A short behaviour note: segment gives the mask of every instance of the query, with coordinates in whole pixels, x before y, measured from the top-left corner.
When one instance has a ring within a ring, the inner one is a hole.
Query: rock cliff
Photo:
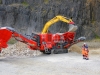
[[[23,34],[31,34],[33,32],[37,32],[37,33],[41,32],[43,27],[45,23],[57,15],[62,15],[69,18],[72,17],[74,21],[78,27],[77,34],[76,32],[76,37],[82,36],[86,36],[88,38],[86,39],[99,38],[100,36],[100,27],[99,23],[100,13],[99,15],[100,7],[100,0],[0,0],[0,27],[5,26],[9,26],[14,28],[19,32]],[[52,33],[59,32],[63,32],[67,31],[67,27],[66,23],[60,22],[58,22],[54,24],[56,25],[52,25],[49,29]]]

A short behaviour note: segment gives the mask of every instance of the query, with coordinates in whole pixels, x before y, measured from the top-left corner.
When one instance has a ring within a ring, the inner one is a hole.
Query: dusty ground
[[[80,55],[81,51],[81,47],[82,43],[80,43],[71,47],[69,51],[69,53],[60,54],[56,54],[46,55],[43,54],[38,51],[31,51],[28,49],[27,49],[26,45],[23,45],[19,43],[18,43],[14,45],[9,47],[8,48],[3,50],[1,54],[0,61],[0,75],[100,75],[100,48],[98,47],[99,48],[95,48],[93,47],[92,49],[91,45],[89,45],[90,49],[90,55],[89,53],[90,60],[83,60],[81,54]]]

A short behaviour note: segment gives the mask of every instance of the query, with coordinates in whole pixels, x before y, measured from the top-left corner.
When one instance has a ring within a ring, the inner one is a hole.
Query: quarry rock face
[[[98,38],[100,35],[99,30],[100,32],[100,27],[99,23],[100,15],[99,13],[100,9],[100,0],[0,0],[0,27],[7,26],[13,27],[15,30],[23,34],[31,34],[32,32],[39,33],[41,32],[46,22],[58,15],[61,15],[69,18],[72,17],[73,19],[73,20],[78,27],[78,30],[76,32],[76,38],[80,36],[85,36],[88,38],[86,39]],[[68,31],[68,24],[60,21],[52,25],[49,29],[52,33],[60,32],[64,32]]]

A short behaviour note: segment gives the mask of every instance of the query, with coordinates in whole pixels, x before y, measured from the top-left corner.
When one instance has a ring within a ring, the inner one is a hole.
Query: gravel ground
[[[3,50],[0,55],[0,75],[100,75],[100,49],[98,45],[98,48],[91,48],[94,46],[94,42],[93,44],[89,44],[88,42],[90,48],[89,57],[91,59],[87,60],[82,59],[82,55],[80,54],[81,50],[81,47],[82,43],[76,44],[78,45],[74,45],[69,49],[69,53],[57,54],[45,55],[38,51],[33,51],[28,49],[26,45],[18,42],[19,43],[17,43],[13,45],[8,47],[9,48],[3,49]],[[97,46],[96,44],[95,46]]]
[[[15,57],[12,56],[8,57],[1,57],[0,60],[0,75],[100,75],[100,56],[98,55],[94,55],[90,56],[90,60],[83,60],[81,54],[76,53],[72,52],[68,53],[62,54],[56,54],[46,55],[42,54],[38,56],[34,56],[26,57],[27,56]]]

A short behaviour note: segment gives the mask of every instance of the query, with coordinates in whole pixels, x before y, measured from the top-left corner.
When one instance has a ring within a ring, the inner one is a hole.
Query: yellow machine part
[[[66,23],[70,23],[73,22],[72,19],[70,19],[60,15],[59,15],[55,17],[49,21],[45,24],[43,29],[41,33],[44,34],[42,33],[47,33],[48,32],[48,28],[53,24],[59,21],[62,21]]]

